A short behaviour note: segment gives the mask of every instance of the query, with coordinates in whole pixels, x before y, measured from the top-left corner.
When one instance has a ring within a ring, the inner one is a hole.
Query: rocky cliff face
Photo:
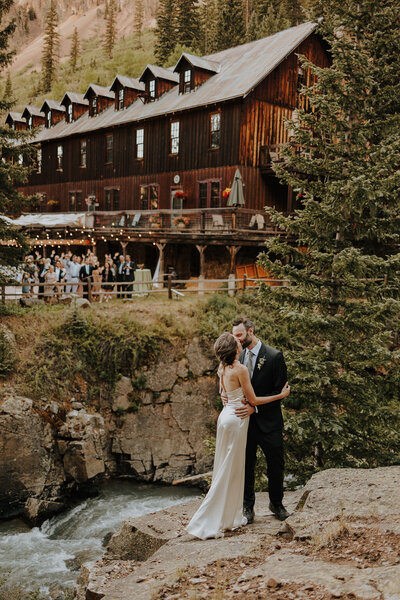
[[[217,415],[214,405],[217,393],[214,371],[215,360],[207,356],[196,338],[182,348],[165,351],[155,365],[140,374],[140,389],[127,377],[120,378],[111,401],[99,401],[99,410],[95,411],[74,400],[65,408],[52,401],[39,409],[30,399],[8,395],[0,401],[0,519],[21,515],[36,524],[63,508],[79,494],[91,493],[100,479],[122,475],[142,481],[170,482],[174,479],[207,471],[212,461],[205,449],[204,441]]]

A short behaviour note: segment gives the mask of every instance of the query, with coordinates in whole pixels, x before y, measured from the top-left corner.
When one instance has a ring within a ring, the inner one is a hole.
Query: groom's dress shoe
[[[283,521],[289,517],[289,514],[286,510],[282,504],[276,506],[274,505],[270,502],[269,504],[269,508],[272,513],[280,520]]]
[[[243,510],[243,514],[244,516],[247,520],[247,524],[251,524],[253,523],[255,514],[253,509],[245,508]]]

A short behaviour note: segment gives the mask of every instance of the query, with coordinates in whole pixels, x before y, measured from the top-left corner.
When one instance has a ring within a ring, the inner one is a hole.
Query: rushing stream
[[[43,523],[40,528],[29,529],[23,522],[16,520],[0,523],[0,579],[7,573],[7,583],[26,589],[40,588],[42,592],[73,586],[77,578],[80,563],[99,558],[103,553],[102,543],[105,536],[118,528],[122,521],[129,517],[136,517],[177,504],[184,502],[198,495],[195,490],[176,487],[165,487],[121,481],[114,481],[104,485],[99,496],[87,500],[70,510]]]

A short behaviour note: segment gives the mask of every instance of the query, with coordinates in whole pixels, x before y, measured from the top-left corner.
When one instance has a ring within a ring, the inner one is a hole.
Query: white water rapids
[[[23,522],[16,520],[0,523],[0,579],[6,577],[8,584],[26,589],[40,589],[45,593],[65,587],[72,587],[75,583],[79,572],[77,564],[101,557],[104,551],[102,544],[105,535],[118,529],[122,521],[130,517],[137,517],[187,501],[198,496],[198,492],[187,488],[167,487],[121,481],[114,481],[103,485],[99,496],[86,500],[70,510],[47,521],[39,528],[29,529]]]

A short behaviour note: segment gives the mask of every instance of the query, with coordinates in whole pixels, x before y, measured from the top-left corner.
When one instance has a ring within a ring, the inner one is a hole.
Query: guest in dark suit
[[[79,278],[83,285],[83,297],[87,299],[88,299],[88,282],[92,280],[92,276],[93,268],[88,259],[84,259],[83,265],[81,267],[79,274]]]
[[[136,268],[137,268],[135,264],[131,259],[129,255],[126,255],[125,259],[124,268],[124,282],[134,282],[134,275]],[[133,285],[125,285],[126,296],[130,298],[132,297]]]
[[[119,255],[118,260],[116,264],[116,281],[121,283],[117,286],[117,298],[122,298],[125,296],[124,291],[125,291],[125,287],[122,282],[126,281],[125,280],[125,269],[124,271],[125,263],[125,258],[123,255]],[[115,256],[114,259],[116,258]]]
[[[237,416],[244,418],[250,415],[246,451],[245,483],[244,496],[244,515],[250,524],[254,519],[254,505],[255,501],[254,482],[255,478],[254,471],[256,460],[257,447],[260,446],[265,456],[267,464],[268,489],[270,502],[268,507],[279,520],[285,520],[289,515],[283,505],[284,456],[283,441],[283,421],[280,400],[273,402],[255,407],[248,404],[236,410]],[[287,380],[287,370],[282,352],[264,344],[255,335],[255,328],[253,323],[247,316],[234,320],[232,331],[233,335],[241,342],[243,349],[239,357],[240,362],[246,365],[249,371],[252,385],[256,396],[266,396],[279,394]]]

